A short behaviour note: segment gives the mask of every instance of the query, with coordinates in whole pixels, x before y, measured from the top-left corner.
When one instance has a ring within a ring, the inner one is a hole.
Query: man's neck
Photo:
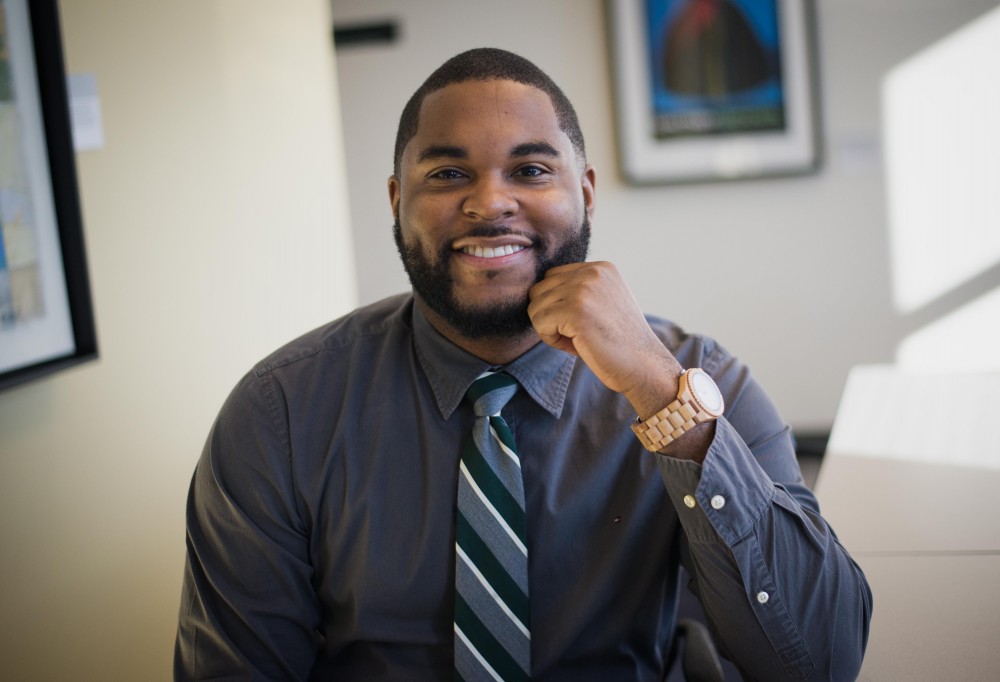
[[[460,348],[494,366],[502,366],[508,364],[522,355],[539,343],[540,339],[533,329],[529,329],[520,335],[474,339],[468,339],[422,301],[419,296],[415,296],[415,303],[429,322],[440,334]]]

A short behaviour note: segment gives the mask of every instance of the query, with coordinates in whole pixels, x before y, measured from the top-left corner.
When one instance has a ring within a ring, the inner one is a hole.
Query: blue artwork
[[[695,135],[779,131],[785,128],[785,107],[781,63],[781,48],[777,0],[646,0],[651,88],[655,138]]]

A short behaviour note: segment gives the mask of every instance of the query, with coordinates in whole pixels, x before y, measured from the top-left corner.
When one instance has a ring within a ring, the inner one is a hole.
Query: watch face
[[[698,401],[706,410],[715,415],[719,415],[723,412],[724,403],[722,395],[713,380],[705,372],[693,372],[691,377],[689,377],[689,384],[694,395]]]

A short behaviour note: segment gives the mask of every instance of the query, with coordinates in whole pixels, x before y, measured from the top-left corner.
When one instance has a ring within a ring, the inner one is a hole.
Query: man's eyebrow
[[[418,157],[418,162],[439,159],[467,159],[469,155],[467,150],[461,147],[453,145],[430,145],[422,150]]]
[[[549,143],[542,141],[534,141],[520,144],[512,148],[511,153],[511,157],[535,156],[537,155],[558,158],[560,155],[559,151]]]

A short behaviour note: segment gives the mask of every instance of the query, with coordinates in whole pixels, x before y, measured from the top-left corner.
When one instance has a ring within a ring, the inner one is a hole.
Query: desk
[[[945,464],[845,455],[832,450],[825,456],[817,478],[815,489],[824,517],[828,519],[844,545],[854,554],[897,552],[962,552],[990,550],[1000,552],[1000,470],[953,466]]]
[[[837,454],[834,449],[825,456],[815,487],[823,515],[864,570],[873,591],[874,609],[868,649],[859,680],[878,681],[1000,680],[1000,470]]]

